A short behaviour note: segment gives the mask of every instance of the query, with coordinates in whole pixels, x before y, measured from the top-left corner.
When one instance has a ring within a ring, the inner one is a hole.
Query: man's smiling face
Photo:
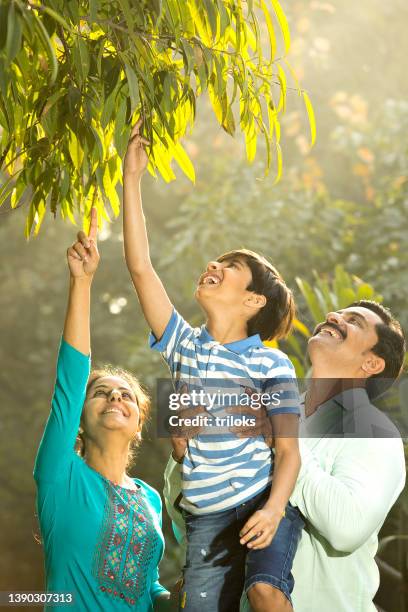
[[[354,306],[335,312],[328,313],[325,321],[317,325],[308,344],[308,350],[313,365],[318,363],[320,372],[326,362],[326,367],[332,374],[333,370],[339,371],[339,376],[352,378],[357,377],[365,378],[381,371],[383,367],[378,358],[372,351],[378,340],[376,326],[382,323],[381,318],[374,312],[365,307]]]

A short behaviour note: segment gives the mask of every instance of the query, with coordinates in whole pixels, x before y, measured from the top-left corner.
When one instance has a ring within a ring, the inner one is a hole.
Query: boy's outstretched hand
[[[77,240],[67,251],[67,259],[71,277],[76,278],[92,278],[98,266],[100,257],[97,247],[97,239],[98,221],[96,208],[92,206],[91,213],[91,220],[88,235],[82,231],[78,232],[77,236]]]
[[[124,160],[124,173],[137,175],[136,176],[141,178],[147,167],[148,161],[148,157],[143,145],[150,145],[149,141],[144,138],[140,133],[140,129],[142,124],[142,119],[139,119],[132,130]]]

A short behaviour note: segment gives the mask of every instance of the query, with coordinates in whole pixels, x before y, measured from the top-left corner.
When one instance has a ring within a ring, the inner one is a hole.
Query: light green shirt
[[[364,389],[347,392],[325,404],[303,422],[301,435],[314,435],[316,431],[322,432],[321,424],[329,414],[341,413],[346,434],[337,434],[332,422],[326,427],[332,436],[299,439],[302,462],[300,473],[290,501],[299,508],[306,519],[306,525],[295,557],[293,569],[295,584],[292,596],[295,612],[374,612],[376,608],[372,602],[379,585],[379,572],[374,558],[378,547],[378,533],[390,509],[405,485],[405,461],[402,441],[399,437],[361,438],[362,426],[366,435],[367,422],[373,423],[378,433],[385,436],[398,436],[398,432],[389,419],[371,405]],[[183,519],[175,506],[181,487],[180,465],[170,458],[165,473],[165,501],[179,540],[185,546],[185,532]],[[250,606],[243,596],[241,611],[248,611]]]

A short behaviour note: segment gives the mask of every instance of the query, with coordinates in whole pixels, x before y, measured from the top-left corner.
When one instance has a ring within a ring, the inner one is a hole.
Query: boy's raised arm
[[[156,338],[161,338],[170,319],[173,307],[161,281],[151,264],[147,233],[141,198],[141,178],[147,167],[148,157],[143,145],[150,144],[139,133],[142,122],[140,119],[133,128],[125,157],[123,170],[124,174],[123,217],[124,245],[126,263],[128,268],[146,320]]]

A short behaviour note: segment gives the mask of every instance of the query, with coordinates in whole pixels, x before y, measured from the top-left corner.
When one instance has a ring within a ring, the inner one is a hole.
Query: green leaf
[[[187,153],[179,141],[172,150],[171,148],[171,153],[174,157],[179,166],[187,177],[195,184],[195,174],[194,167]]]
[[[286,338],[286,341],[291,348],[297,356],[298,355],[302,360],[304,356],[304,348],[301,348],[300,344],[298,340],[295,335],[291,334]]]
[[[316,285],[316,291],[319,295],[321,304],[323,309],[327,312],[335,310],[338,310],[337,296],[333,294],[330,288],[328,280],[319,276],[315,271],[314,274]]]
[[[109,201],[112,210],[116,218],[119,214],[120,210],[120,201],[115,187],[112,183],[108,164],[106,164],[103,176],[103,185],[105,193]]]
[[[278,79],[280,84],[281,92],[280,99],[278,105],[277,112],[281,111],[284,113],[286,109],[286,98],[287,86],[286,75],[281,66],[278,66]]]
[[[80,18],[79,10],[80,8],[80,4],[81,3],[76,0],[69,0],[68,2],[65,0],[64,5],[65,3],[67,13],[68,13],[72,22],[77,24],[79,22]]]
[[[42,5],[41,11],[49,15],[56,21],[66,30],[69,32],[72,32],[72,29],[65,19],[58,12],[47,6]]]
[[[352,288],[348,287],[342,287],[338,295],[339,299],[339,307],[340,309],[348,307],[351,303],[355,301],[356,297],[355,291]]]
[[[264,136],[265,143],[267,154],[267,161],[265,171],[265,176],[269,175],[269,171],[271,163],[271,140],[268,133],[268,130],[262,118],[258,119],[258,121],[259,121],[262,133]]]
[[[59,186],[55,183],[52,188],[50,200],[50,210],[54,217],[55,219],[56,217],[57,208],[59,197]]]
[[[224,118],[222,125],[223,128],[229,135],[234,136],[236,129],[235,121],[231,105],[228,104],[227,108],[226,115]]]
[[[277,157],[277,167],[276,176],[274,181],[274,185],[278,183],[282,175],[282,169],[283,165],[282,152],[280,144],[276,141],[275,144],[276,153]]]
[[[230,18],[228,13],[225,7],[224,0],[216,0],[217,2],[217,7],[219,12],[220,24],[220,36],[224,36],[226,30],[230,24]]]
[[[25,230],[25,236],[27,240],[30,238],[32,227],[34,223],[35,213],[35,209],[33,201],[32,200],[29,207],[29,211],[26,219]]]
[[[45,215],[46,209],[46,205],[45,201],[42,197],[41,199],[36,206],[36,211],[34,217],[34,221],[35,225],[34,230],[34,236],[38,235],[41,225]]]
[[[97,0],[89,0],[89,9],[90,17],[92,22],[95,22],[97,18],[97,14],[99,5],[99,1]]]
[[[0,50],[5,46],[7,34],[7,17],[8,13],[9,5],[3,2],[0,2]]]
[[[256,133],[255,128],[252,121],[252,125],[249,128],[245,133],[245,139],[247,159],[249,163],[252,163],[254,159],[256,154],[257,142],[257,137]]]
[[[7,91],[9,82],[8,73],[5,68],[5,59],[0,56],[0,90],[4,98],[8,97],[7,96]],[[8,122],[8,118],[5,112],[4,115],[6,119]],[[2,103],[1,96],[0,97],[0,104]]]
[[[60,183],[60,195],[61,199],[65,199],[66,196],[68,192],[70,184],[70,177],[68,172],[66,169],[62,171],[62,179]]]
[[[201,91],[199,92],[202,93],[207,89],[207,80],[208,76],[205,63],[203,62],[198,66],[197,71],[198,77]]]
[[[310,129],[311,139],[310,147],[314,145],[316,138],[316,125],[314,111],[310,99],[308,95],[305,91],[302,91],[302,95],[305,105],[308,117]]]
[[[94,154],[94,160],[96,157],[97,163],[104,161],[105,156],[105,148],[103,140],[104,140],[103,133],[99,133],[95,127],[91,125],[89,130],[92,132],[94,139],[94,144],[91,149]]]
[[[271,0],[273,7],[281,29],[283,37],[285,49],[285,53],[288,54],[290,47],[290,35],[288,23],[284,12],[278,0]]]
[[[52,107],[61,97],[65,96],[67,92],[65,88],[61,87],[61,88],[57,90],[54,94],[48,97],[47,100],[46,108],[48,109]]]
[[[125,153],[128,136],[126,128],[126,98],[121,98],[117,109],[114,126],[114,142],[119,155],[123,158],[124,152]]]
[[[311,335],[311,333],[305,324],[300,321],[299,319],[295,318],[293,322],[293,326],[295,330],[301,333],[304,337],[308,339]]]
[[[1,207],[13,191],[14,187],[14,178],[13,176],[9,178],[8,178],[4,184],[0,188],[0,207]]]
[[[24,178],[21,173],[17,180],[11,196],[10,202],[11,208],[16,208],[20,203],[22,197],[27,187],[26,186],[24,179]]]
[[[373,299],[374,297],[374,290],[372,286],[367,283],[363,283],[358,286],[357,293],[357,298],[358,300],[369,299]]]
[[[128,1],[129,0],[119,0],[119,3],[121,7],[128,27],[130,35],[133,36],[134,34],[134,22],[132,14],[130,5]]]
[[[273,23],[268,9],[264,0],[260,0],[262,9],[267,27],[269,37],[270,45],[270,58],[271,62],[275,57],[276,53],[276,38]]]
[[[80,77],[81,84],[83,85],[87,78],[89,72],[90,64],[90,59],[88,50],[86,42],[83,40],[82,36],[78,35],[73,49],[73,53],[74,61],[76,65],[77,72]]]
[[[352,281],[350,276],[344,269],[342,265],[337,265],[335,268],[335,277],[333,283],[333,287],[335,292],[337,296],[340,296],[342,290],[346,287],[352,287]]]
[[[72,203],[70,199],[66,198],[65,199],[61,201],[61,214],[64,219],[67,218],[70,220],[73,225],[76,225],[76,221],[74,216],[73,214]]]
[[[69,145],[68,145],[70,156],[75,168],[79,170],[81,167],[84,155],[84,152],[79,142],[75,133],[71,130],[69,130]]]
[[[222,103],[219,97],[217,96],[212,83],[208,84],[208,93],[213,110],[217,119],[221,125],[223,121],[223,112]]]
[[[315,324],[325,320],[325,314],[320,307],[318,299],[310,285],[305,281],[297,277],[296,281],[301,292],[306,302],[310,312],[313,317]]]
[[[10,64],[14,59],[20,49],[21,45],[22,37],[22,29],[19,15],[15,9],[15,3],[11,1],[9,8],[7,20],[7,35],[5,49],[6,56]]]
[[[136,74],[132,67],[125,61],[125,70],[129,89],[129,93],[131,102],[131,113],[133,114],[137,108],[139,104],[140,100],[139,95],[139,90],[138,79]]]
[[[58,72],[58,64],[54,48],[50,38],[47,31],[39,18],[34,11],[30,11],[32,17],[35,22],[35,27],[39,37],[43,45],[45,51],[48,57],[51,66],[50,85],[54,84],[56,80]],[[32,26],[29,19],[29,28]]]
[[[113,111],[115,106],[117,91],[115,88],[110,94],[102,103],[102,111],[100,119],[101,125],[104,130],[112,118]]]
[[[189,43],[188,41],[182,40],[180,42],[184,52],[185,66],[185,71],[186,75],[189,75],[193,69],[196,61],[193,47]]]
[[[206,11],[206,16],[209,22],[212,34],[213,41],[217,38],[218,27],[218,17],[213,0],[204,0]]]
[[[176,177],[170,165],[170,159],[167,152],[164,148],[160,146],[155,146],[155,158],[156,166],[163,178],[166,182],[170,182],[176,179]]]

